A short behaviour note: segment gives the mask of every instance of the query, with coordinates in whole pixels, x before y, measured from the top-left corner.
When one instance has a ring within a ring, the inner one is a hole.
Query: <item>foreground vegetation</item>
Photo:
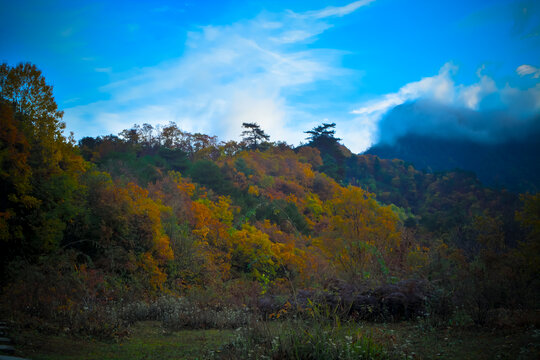
[[[255,351],[262,351],[260,347],[246,348],[240,347],[234,352],[230,345],[238,346],[240,342],[251,345],[256,334],[245,330],[188,330],[170,331],[158,322],[147,321],[138,323],[131,330],[131,336],[111,342],[70,336],[45,334],[27,330],[20,332],[16,338],[18,351],[17,355],[39,360],[68,359],[78,360],[91,359],[209,359],[222,358],[237,359],[239,355],[255,356]],[[413,322],[377,324],[370,323],[342,324],[340,341],[350,344],[357,341],[359,334],[364,340],[358,348],[358,352],[371,346],[373,358],[408,359],[536,359],[540,350],[538,330],[524,328],[490,329],[483,329],[463,327],[449,327],[426,330],[421,324]],[[286,351],[298,350],[288,343],[282,345],[278,342],[290,331],[297,328],[286,323],[261,324],[263,334],[267,331],[270,345],[266,350],[269,355],[274,350],[275,359]],[[351,348],[346,345],[340,349],[344,352]],[[333,344],[341,345],[338,341]]]
[[[86,339],[87,350],[100,356],[144,356],[136,347],[168,356],[212,356],[220,358],[369,358],[433,356],[432,349],[446,348],[439,335],[447,333],[465,342],[445,351],[456,357],[473,342],[483,343],[480,335],[468,340],[462,334],[489,334],[483,354],[494,354],[489,344],[507,329],[515,329],[509,353],[526,357],[536,350],[540,283],[540,194],[516,194],[483,187],[471,173],[458,172],[427,174],[402,161],[350,154],[334,135],[335,124],[322,124],[307,132],[309,144],[295,148],[281,142],[273,143],[256,123],[244,123],[243,142],[219,142],[215,137],[184,132],[173,123],[154,129],[149,123],[127,129],[119,134],[75,141],[62,135],[62,115],[39,69],[27,63],[16,67],[0,66],[0,186],[5,190],[0,196],[1,317],[16,324],[28,356],[67,351],[73,339]],[[31,337],[48,339],[56,349],[31,345]],[[432,346],[409,337],[408,333],[431,339]],[[203,337],[185,346],[180,337]]]

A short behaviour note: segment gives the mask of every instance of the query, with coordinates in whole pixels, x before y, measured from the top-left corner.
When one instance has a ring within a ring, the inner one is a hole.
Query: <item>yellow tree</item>
[[[338,271],[353,279],[360,277],[370,277],[379,272],[386,273],[389,267],[397,263],[399,244],[401,235],[398,229],[398,217],[389,206],[382,206],[378,204],[371,194],[356,186],[349,186],[346,188],[340,187],[326,205],[330,218],[328,232],[329,238],[319,240],[319,244],[326,250],[336,264]]]
[[[231,244],[231,230],[234,210],[231,206],[231,200],[227,197],[221,196],[218,200],[214,202],[205,197],[193,202],[191,208],[193,233],[197,240],[195,244],[200,256],[205,262],[205,267],[210,279],[216,280],[228,278],[230,274]]]

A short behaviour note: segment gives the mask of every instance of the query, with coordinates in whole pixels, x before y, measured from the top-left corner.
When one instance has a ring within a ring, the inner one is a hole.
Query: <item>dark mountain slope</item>
[[[537,192],[540,187],[540,133],[533,133],[520,140],[512,140],[497,144],[488,144],[465,140],[447,139],[413,134],[402,136],[392,145],[381,144],[371,147],[365,154],[375,155],[384,159],[401,159],[411,163],[417,168],[428,172],[461,169],[474,172],[485,185],[512,190],[518,192]]]

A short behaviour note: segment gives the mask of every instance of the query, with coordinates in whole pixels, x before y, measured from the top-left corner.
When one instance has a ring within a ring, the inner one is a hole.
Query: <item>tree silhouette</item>
[[[242,133],[241,135],[243,139],[248,145],[251,148],[257,148],[258,144],[268,141],[271,137],[263,131],[258,124],[254,123],[242,123],[242,127],[246,129]]]
[[[306,139],[310,140],[311,143],[326,142],[336,142],[342,139],[334,137],[335,131],[334,129],[336,125],[335,123],[324,123],[316,127],[309,131],[304,132],[310,135]]]

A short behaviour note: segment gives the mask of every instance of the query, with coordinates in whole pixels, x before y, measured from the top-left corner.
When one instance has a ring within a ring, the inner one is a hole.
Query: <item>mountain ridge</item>
[[[537,160],[540,153],[539,132],[533,132],[518,140],[514,139],[498,143],[482,143],[477,141],[461,139],[446,139],[439,136],[432,136],[413,134],[409,134],[400,137],[392,144],[379,143],[364,152],[365,155],[375,155],[382,159],[400,159],[413,164],[416,168],[427,172],[450,171],[457,169],[474,172],[487,187],[504,188],[516,192],[537,192],[540,187],[540,164]]]

